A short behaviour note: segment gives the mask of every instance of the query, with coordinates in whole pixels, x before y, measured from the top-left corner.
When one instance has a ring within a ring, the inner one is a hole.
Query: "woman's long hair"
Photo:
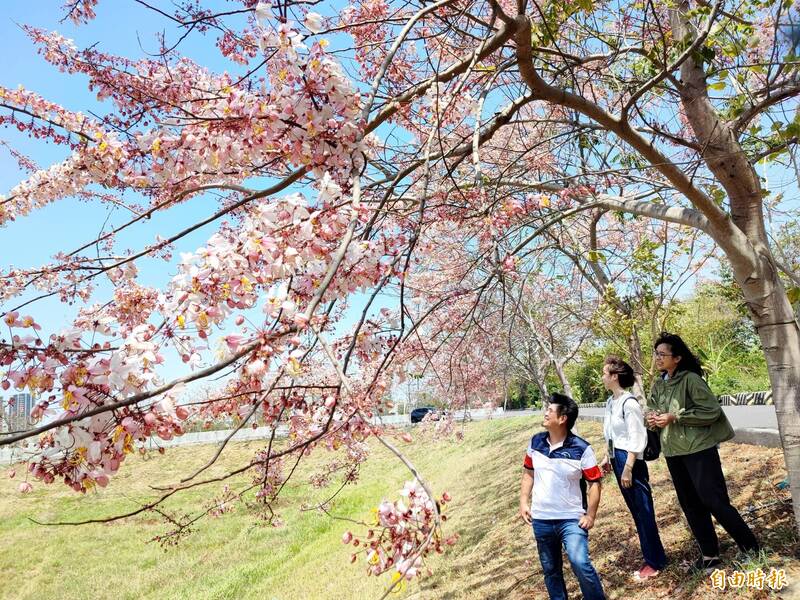
[[[673,355],[682,359],[677,363],[676,372],[681,370],[693,372],[703,377],[704,373],[700,361],[689,349],[685,342],[676,334],[665,332],[661,332],[654,343],[654,349],[663,344],[668,344]]]

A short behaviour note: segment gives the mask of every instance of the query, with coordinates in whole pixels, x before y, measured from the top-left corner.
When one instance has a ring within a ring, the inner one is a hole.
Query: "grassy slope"
[[[16,493],[17,480],[0,479],[0,598],[172,598],[359,599],[380,597],[388,578],[365,578],[363,563],[349,564],[349,549],[340,543],[341,534],[352,525],[314,511],[298,512],[298,503],[320,501],[335,490],[315,490],[305,485],[312,466],[330,458],[324,451],[300,469],[277,509],[286,526],[265,526],[242,508],[220,518],[203,520],[186,540],[166,551],[147,540],[165,531],[165,524],[152,512],[123,522],[77,527],[42,527],[29,522],[28,515],[41,520],[64,520],[102,516],[129,509],[148,495],[148,483],[170,483],[208,458],[213,446],[172,449],[165,455],[133,459],[106,490],[80,498],[61,486],[35,485],[35,491],[24,499]],[[531,533],[516,517],[520,464],[526,443],[538,424],[522,417],[470,424],[462,442],[432,442],[415,430],[416,442],[405,449],[438,494],[447,489],[455,499],[448,509],[447,532],[457,531],[461,537],[455,549],[430,561],[433,575],[410,585],[405,596],[429,599],[546,598]],[[676,503],[663,460],[651,465],[661,534],[674,565],[647,589],[629,582],[626,575],[639,566],[640,557],[633,523],[613,482],[604,489],[599,521],[591,536],[591,552],[610,598],[642,600],[656,598],[719,598],[702,577],[688,577],[677,567],[680,560],[694,557],[694,547]],[[733,502],[740,509],[786,499],[773,485],[784,477],[780,451],[725,443],[722,454]],[[393,498],[408,476],[400,464],[376,446],[373,458],[362,469],[358,486],[347,486],[336,500],[331,512],[341,517],[364,518],[383,496]],[[789,511],[779,502],[753,512],[747,517],[770,552],[759,565],[789,568],[789,579],[800,584],[800,563]],[[258,446],[253,443],[234,445],[216,470],[242,463]],[[193,492],[167,506],[175,511],[183,505],[197,507],[221,489]],[[580,431],[599,447],[600,426],[586,423]],[[725,597],[766,598],[749,588],[737,593],[725,592]],[[722,532],[723,552],[730,558],[736,552]],[[567,581],[572,594],[578,590],[570,573]]]

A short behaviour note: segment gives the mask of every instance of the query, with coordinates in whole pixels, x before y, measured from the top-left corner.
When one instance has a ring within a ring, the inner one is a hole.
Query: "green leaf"
[[[602,252],[598,251],[589,251],[587,254],[588,259],[593,262],[598,262],[605,263],[607,259]]]
[[[719,82],[715,83],[709,85],[708,88],[712,90],[719,91],[724,90],[726,86],[726,84],[723,80]]]
[[[800,287],[796,286],[790,287],[787,291],[787,296],[791,304],[795,304],[800,302]]]

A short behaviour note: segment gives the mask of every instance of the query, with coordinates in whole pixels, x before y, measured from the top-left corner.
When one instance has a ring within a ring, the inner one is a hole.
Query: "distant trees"
[[[699,355],[703,363],[709,384],[716,394],[733,394],[739,392],[767,390],[770,386],[766,363],[751,322],[742,309],[742,304],[737,300],[738,288],[726,280],[723,268],[721,280],[702,283],[690,297],[672,301],[663,308],[662,329],[678,332]],[[605,401],[606,394],[599,379],[605,354],[619,353],[619,341],[599,334],[594,343],[582,350],[574,363],[569,367],[568,372],[577,396],[584,403]],[[653,334],[642,327],[642,345],[646,352],[651,349]],[[649,389],[653,375],[652,365],[648,364],[645,370],[645,389]]]

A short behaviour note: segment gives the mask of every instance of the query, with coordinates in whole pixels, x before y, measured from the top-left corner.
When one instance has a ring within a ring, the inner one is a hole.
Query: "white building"
[[[3,426],[6,431],[17,431],[27,428],[31,423],[30,415],[36,403],[36,398],[32,395],[28,393],[18,393],[10,396],[2,402],[0,402],[0,408],[4,409],[3,412],[5,416]]]

